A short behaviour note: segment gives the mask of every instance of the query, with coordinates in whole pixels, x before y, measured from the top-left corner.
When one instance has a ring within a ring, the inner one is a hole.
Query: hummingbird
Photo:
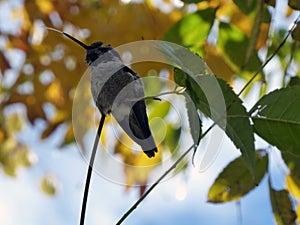
[[[155,156],[155,154],[158,150],[151,132],[146,111],[144,88],[143,83],[138,74],[123,63],[119,54],[111,45],[104,46],[102,42],[95,42],[88,46],[67,33],[51,28],[46,29],[57,31],[75,42],[85,49],[86,53],[86,57],[85,60],[91,74],[91,90],[93,99],[103,118],[110,114],[112,114],[120,126],[131,139],[140,145],[145,154],[150,158]]]

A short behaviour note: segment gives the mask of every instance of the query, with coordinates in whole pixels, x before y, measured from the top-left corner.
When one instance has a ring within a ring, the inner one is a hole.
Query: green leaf
[[[266,95],[256,103],[256,105],[251,109],[250,113],[252,114],[256,111],[256,115],[252,117],[254,124],[254,129],[257,134],[269,143],[275,146],[282,151],[286,151],[294,153],[300,155],[300,140],[299,136],[300,130],[300,86],[293,86],[274,91]]]
[[[295,224],[296,216],[296,214],[294,210],[287,191],[285,190],[281,190],[277,191],[272,188],[270,182],[269,183],[269,189],[271,202],[272,206],[272,210],[276,221],[278,225],[285,225],[289,224],[290,225]]]
[[[218,203],[231,201],[239,199],[245,195],[257,186],[261,181],[265,174],[267,170],[268,164],[268,158],[264,151],[257,151],[256,157],[255,180],[254,180],[247,167],[243,159],[240,157],[231,162],[219,175],[212,186],[210,188],[208,194],[208,202]]]
[[[202,122],[200,118],[194,103],[193,102],[189,97],[186,97],[186,105],[188,118],[191,135],[194,143],[198,145],[199,144],[202,133]]]
[[[179,70],[175,69],[174,79],[177,84],[186,87],[186,91],[193,101],[196,107],[203,113],[219,125],[225,131],[227,135],[233,142],[237,148],[241,150],[244,159],[248,167],[253,173],[255,164],[254,134],[245,108],[242,104],[242,102],[229,85],[223,80],[210,75],[206,75],[194,77],[190,76]],[[226,115],[226,119],[222,118]]]
[[[240,71],[243,66],[245,66],[242,71],[247,71],[252,73],[257,71],[260,67],[262,63],[259,58],[257,52],[253,52],[247,61],[247,65],[244,65],[245,58],[247,53],[248,45],[249,47],[250,42],[249,38],[240,30],[235,26],[231,24],[225,23],[220,23],[219,32],[218,45],[222,52],[228,64],[231,65],[234,71]]]
[[[149,116],[149,120],[150,120],[156,117],[163,118],[169,113],[170,107],[171,106],[170,102],[164,101],[160,102],[156,102],[155,104],[155,107],[152,107],[151,113],[150,111],[148,118]]]
[[[199,46],[207,37],[209,33],[213,23],[215,16],[215,9],[211,8],[206,9],[198,11],[192,14],[188,14],[179,21],[169,29],[169,30],[165,35],[163,40],[168,41],[175,43],[186,46]]]
[[[168,124],[167,127],[167,131],[164,139],[162,143],[162,144],[166,145],[169,149],[171,153],[174,153],[178,146],[181,133],[182,128],[181,127],[177,128],[172,124]]]

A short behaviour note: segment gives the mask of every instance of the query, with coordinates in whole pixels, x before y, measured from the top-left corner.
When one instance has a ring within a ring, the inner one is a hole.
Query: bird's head
[[[119,55],[110,45],[104,46],[103,47],[103,42],[96,42],[86,47],[86,63],[89,65],[99,59],[99,61],[103,62],[120,60],[120,56]]]

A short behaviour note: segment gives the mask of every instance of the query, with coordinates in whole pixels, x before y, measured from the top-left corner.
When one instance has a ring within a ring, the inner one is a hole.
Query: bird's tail
[[[154,157],[156,152],[158,152],[158,150],[156,146],[155,148],[154,148],[150,150],[144,150],[143,148],[144,153],[150,158]]]

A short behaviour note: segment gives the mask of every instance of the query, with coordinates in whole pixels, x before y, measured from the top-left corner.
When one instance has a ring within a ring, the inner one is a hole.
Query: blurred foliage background
[[[28,124],[34,125],[38,120],[43,121],[44,130],[40,135],[40,139],[47,139],[62,125],[67,127],[60,148],[75,142],[72,124],[72,107],[75,89],[86,68],[84,51],[72,42],[57,34],[45,30],[45,26],[55,28],[66,32],[88,44],[98,41],[102,41],[115,47],[129,42],[141,40],[163,40],[173,42],[186,47],[203,57],[213,73],[233,84],[237,80],[245,82],[257,71],[268,56],[276,49],[290,27],[285,26],[277,27],[273,25],[276,1],[254,0],[250,1],[218,0],[203,1],[197,0],[126,1],[116,0],[74,0],[62,1],[40,0],[14,1],[1,0],[0,7],[7,17],[1,16],[8,21],[1,20],[0,34],[0,162],[3,172],[10,176],[16,176],[19,167],[29,167],[37,160],[35,155],[25,141],[21,142],[17,135]],[[292,77],[300,76],[299,30],[299,26],[275,57],[282,72],[281,82],[284,87]],[[166,136],[160,147],[164,151],[173,152],[182,133],[176,122],[169,121]],[[162,71],[168,71],[168,78],[173,79],[172,70],[165,65],[156,63],[142,63],[131,66],[141,76],[156,74],[160,76]],[[130,165],[144,165],[147,160],[143,154],[128,153],[120,143],[116,142],[114,148],[124,162]],[[128,186],[135,184],[145,184],[152,169],[137,173],[124,167]],[[254,84],[259,88],[259,95],[263,95],[268,89],[269,74],[263,70],[245,93],[245,98]],[[162,102],[156,110],[150,110],[150,117],[165,117],[171,112],[169,103]],[[94,112],[93,108],[82,109],[82,122],[85,126],[84,134],[94,125],[83,118],[93,118]],[[299,9],[299,1],[289,1],[284,3],[286,20]],[[52,176],[45,175],[41,185],[46,193],[55,194]],[[15,107],[25,107],[25,114],[20,113]],[[157,161],[162,160],[158,156]]]

